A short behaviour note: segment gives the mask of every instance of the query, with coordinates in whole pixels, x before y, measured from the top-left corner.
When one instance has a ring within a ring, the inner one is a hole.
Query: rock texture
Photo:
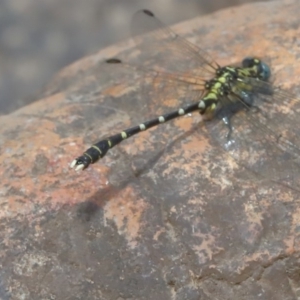
[[[228,154],[214,147],[207,134],[195,120],[198,116],[180,119],[132,138],[113,150],[101,161],[78,175],[67,165],[94,141],[143,120],[143,115],[154,115],[167,108],[174,99],[162,103],[159,99],[151,99],[151,92],[141,93],[138,77],[102,62],[105,57],[129,57],[135,50],[129,42],[108,48],[95,55],[83,59],[61,71],[49,86],[41,100],[0,119],[1,129],[1,209],[0,213],[1,237],[0,299],[103,299],[107,300],[144,299],[229,299],[233,300],[266,299],[296,299],[300,297],[299,224],[300,214],[298,193],[273,184],[267,184],[243,179],[245,170],[240,169]],[[208,51],[222,65],[238,62],[247,55],[265,57],[271,62],[275,83],[287,89],[297,89],[299,74],[299,40],[300,26],[298,1],[279,1],[266,3],[258,3],[225,10],[202,18],[179,24],[175,30]]]

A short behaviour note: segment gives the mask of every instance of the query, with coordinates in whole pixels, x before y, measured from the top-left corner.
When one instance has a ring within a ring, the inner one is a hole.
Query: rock
[[[103,50],[64,69],[54,79],[39,101],[1,118],[1,226],[1,274],[0,299],[265,299],[294,299],[299,297],[299,222],[298,193],[277,184],[244,179],[249,177],[227,153],[214,146],[196,114],[192,117],[184,117],[134,137],[111,150],[102,160],[80,173],[71,170],[68,164],[95,141],[143,121],[150,115],[155,116],[174,104],[175,99],[151,99],[151,91],[140,90],[138,75],[103,62],[107,57],[134,57],[137,53],[131,43],[127,42]],[[175,31],[206,50],[222,65],[236,63],[250,55],[264,57],[271,62],[276,84],[288,90],[298,85],[299,20],[297,0],[250,4],[225,10],[174,26]]]

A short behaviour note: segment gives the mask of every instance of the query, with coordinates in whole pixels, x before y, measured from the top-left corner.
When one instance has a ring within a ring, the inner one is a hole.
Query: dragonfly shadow
[[[155,166],[164,155],[167,155],[170,150],[178,143],[182,141],[191,135],[194,134],[199,127],[199,124],[196,124],[189,130],[179,135],[166,145],[164,148],[157,152],[157,153],[147,160],[147,162],[134,171],[133,172],[134,176],[137,178],[145,174],[154,168]]]
[[[88,222],[97,215],[98,211],[102,209],[106,203],[110,201],[121,194],[128,185],[133,184],[139,186],[143,185],[142,176],[152,170],[155,166],[161,159],[165,155],[179,142],[183,140],[194,133],[198,128],[200,124],[196,124],[189,130],[179,135],[174,139],[165,147],[157,152],[153,155],[141,166],[134,170],[127,164],[126,171],[126,177],[124,177],[115,184],[108,184],[105,188],[101,188],[97,191],[90,197],[80,204],[77,209],[77,217],[83,221]],[[122,154],[122,160],[123,162],[129,159],[128,155],[123,151],[119,149]]]

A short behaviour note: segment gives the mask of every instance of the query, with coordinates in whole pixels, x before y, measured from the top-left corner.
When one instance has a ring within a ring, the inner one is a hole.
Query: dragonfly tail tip
[[[85,168],[84,164],[81,163],[76,159],[72,161],[69,166],[76,171],[80,171]]]

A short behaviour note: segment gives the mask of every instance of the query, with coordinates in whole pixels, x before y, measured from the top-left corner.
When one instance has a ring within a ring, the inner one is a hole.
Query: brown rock
[[[159,103],[160,99],[151,99],[151,91],[140,93],[137,76],[103,63],[103,59],[116,56],[125,58],[136,53],[131,43],[124,43],[104,50],[80,61],[62,71],[49,86],[43,99],[0,119],[2,136],[0,161],[1,167],[1,272],[0,299],[269,299],[296,299],[299,295],[299,222],[298,193],[276,185],[243,180],[243,172],[228,154],[213,146],[206,132],[195,120],[199,116],[182,118],[139,135],[113,149],[103,160],[79,174],[69,169],[68,163],[83,152],[92,142],[142,121],[149,115],[155,116],[177,99]],[[265,57],[271,61],[273,73],[276,73],[275,83],[289,89],[298,84],[299,28],[299,5],[297,0],[252,4],[226,10],[176,26],[175,30],[209,52],[222,65],[235,63],[249,55]]]

